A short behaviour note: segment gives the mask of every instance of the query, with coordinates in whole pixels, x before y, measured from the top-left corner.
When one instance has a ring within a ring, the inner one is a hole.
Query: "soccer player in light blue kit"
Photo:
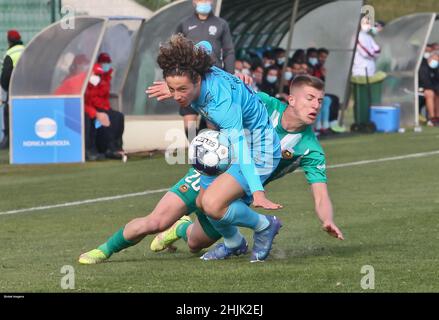
[[[281,157],[280,142],[269,119],[267,111],[259,97],[239,79],[224,71],[213,66],[213,61],[205,49],[195,47],[193,43],[180,34],[172,36],[166,44],[161,46],[157,61],[163,72],[164,78],[174,99],[182,106],[190,105],[212,124],[222,131],[226,131],[232,142],[238,162],[233,164],[225,173],[215,177],[203,176],[201,180],[201,190],[197,200],[197,206],[205,212],[213,226],[224,238],[224,244],[217,246],[202,257],[206,260],[220,259],[233,255],[238,255],[246,252],[248,247],[246,240],[238,230],[238,226],[254,229],[254,243],[250,261],[264,261],[270,253],[273,240],[281,226],[281,221],[274,216],[259,214],[247,206],[252,200],[254,206],[266,209],[279,209],[280,205],[272,202],[265,197],[263,183],[277,167]],[[250,149],[244,130],[248,130],[252,133]]]

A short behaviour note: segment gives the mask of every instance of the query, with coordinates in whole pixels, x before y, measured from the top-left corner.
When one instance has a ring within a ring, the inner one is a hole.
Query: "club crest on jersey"
[[[180,186],[179,189],[180,191],[184,193],[188,191],[189,188],[187,184],[184,184]]]
[[[286,150],[282,150],[282,158],[285,159],[292,159],[294,154],[294,150],[292,148],[291,150],[285,149]]]
[[[216,35],[217,31],[217,27],[213,25],[211,25],[208,30],[210,36],[211,35],[213,36]]]

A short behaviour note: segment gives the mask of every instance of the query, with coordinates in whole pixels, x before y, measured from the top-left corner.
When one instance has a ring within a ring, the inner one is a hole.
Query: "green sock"
[[[109,258],[112,254],[120,251],[135,244],[133,241],[126,240],[123,235],[123,233],[124,227],[122,227],[107,240],[108,241],[97,248],[102,251]]]
[[[189,221],[187,221],[182,223],[177,227],[176,232],[176,233],[178,237],[183,239],[186,243],[187,241],[187,236],[186,231],[187,233],[187,228],[193,223]]]

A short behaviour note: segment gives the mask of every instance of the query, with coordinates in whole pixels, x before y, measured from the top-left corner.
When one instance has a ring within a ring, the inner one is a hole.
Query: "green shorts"
[[[200,224],[208,237],[216,240],[221,238],[222,236],[216,231],[207,218],[207,216],[201,211],[197,209],[196,204],[196,199],[199,193],[200,187],[200,180],[201,174],[191,167],[186,175],[171,188],[170,191],[177,195],[186,205],[188,210],[187,214],[190,214],[195,211]]]

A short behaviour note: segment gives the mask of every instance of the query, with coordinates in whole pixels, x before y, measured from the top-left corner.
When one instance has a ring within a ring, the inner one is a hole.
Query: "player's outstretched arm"
[[[145,92],[148,96],[150,98],[157,98],[158,102],[167,99],[172,98],[172,95],[165,81],[156,81],[152,83],[154,84],[150,86],[149,86]]]
[[[315,210],[318,216],[322,223],[322,229],[332,236],[341,240],[344,240],[343,234],[336,225],[333,220],[333,210],[326,183],[312,183],[311,187],[315,203]]]

